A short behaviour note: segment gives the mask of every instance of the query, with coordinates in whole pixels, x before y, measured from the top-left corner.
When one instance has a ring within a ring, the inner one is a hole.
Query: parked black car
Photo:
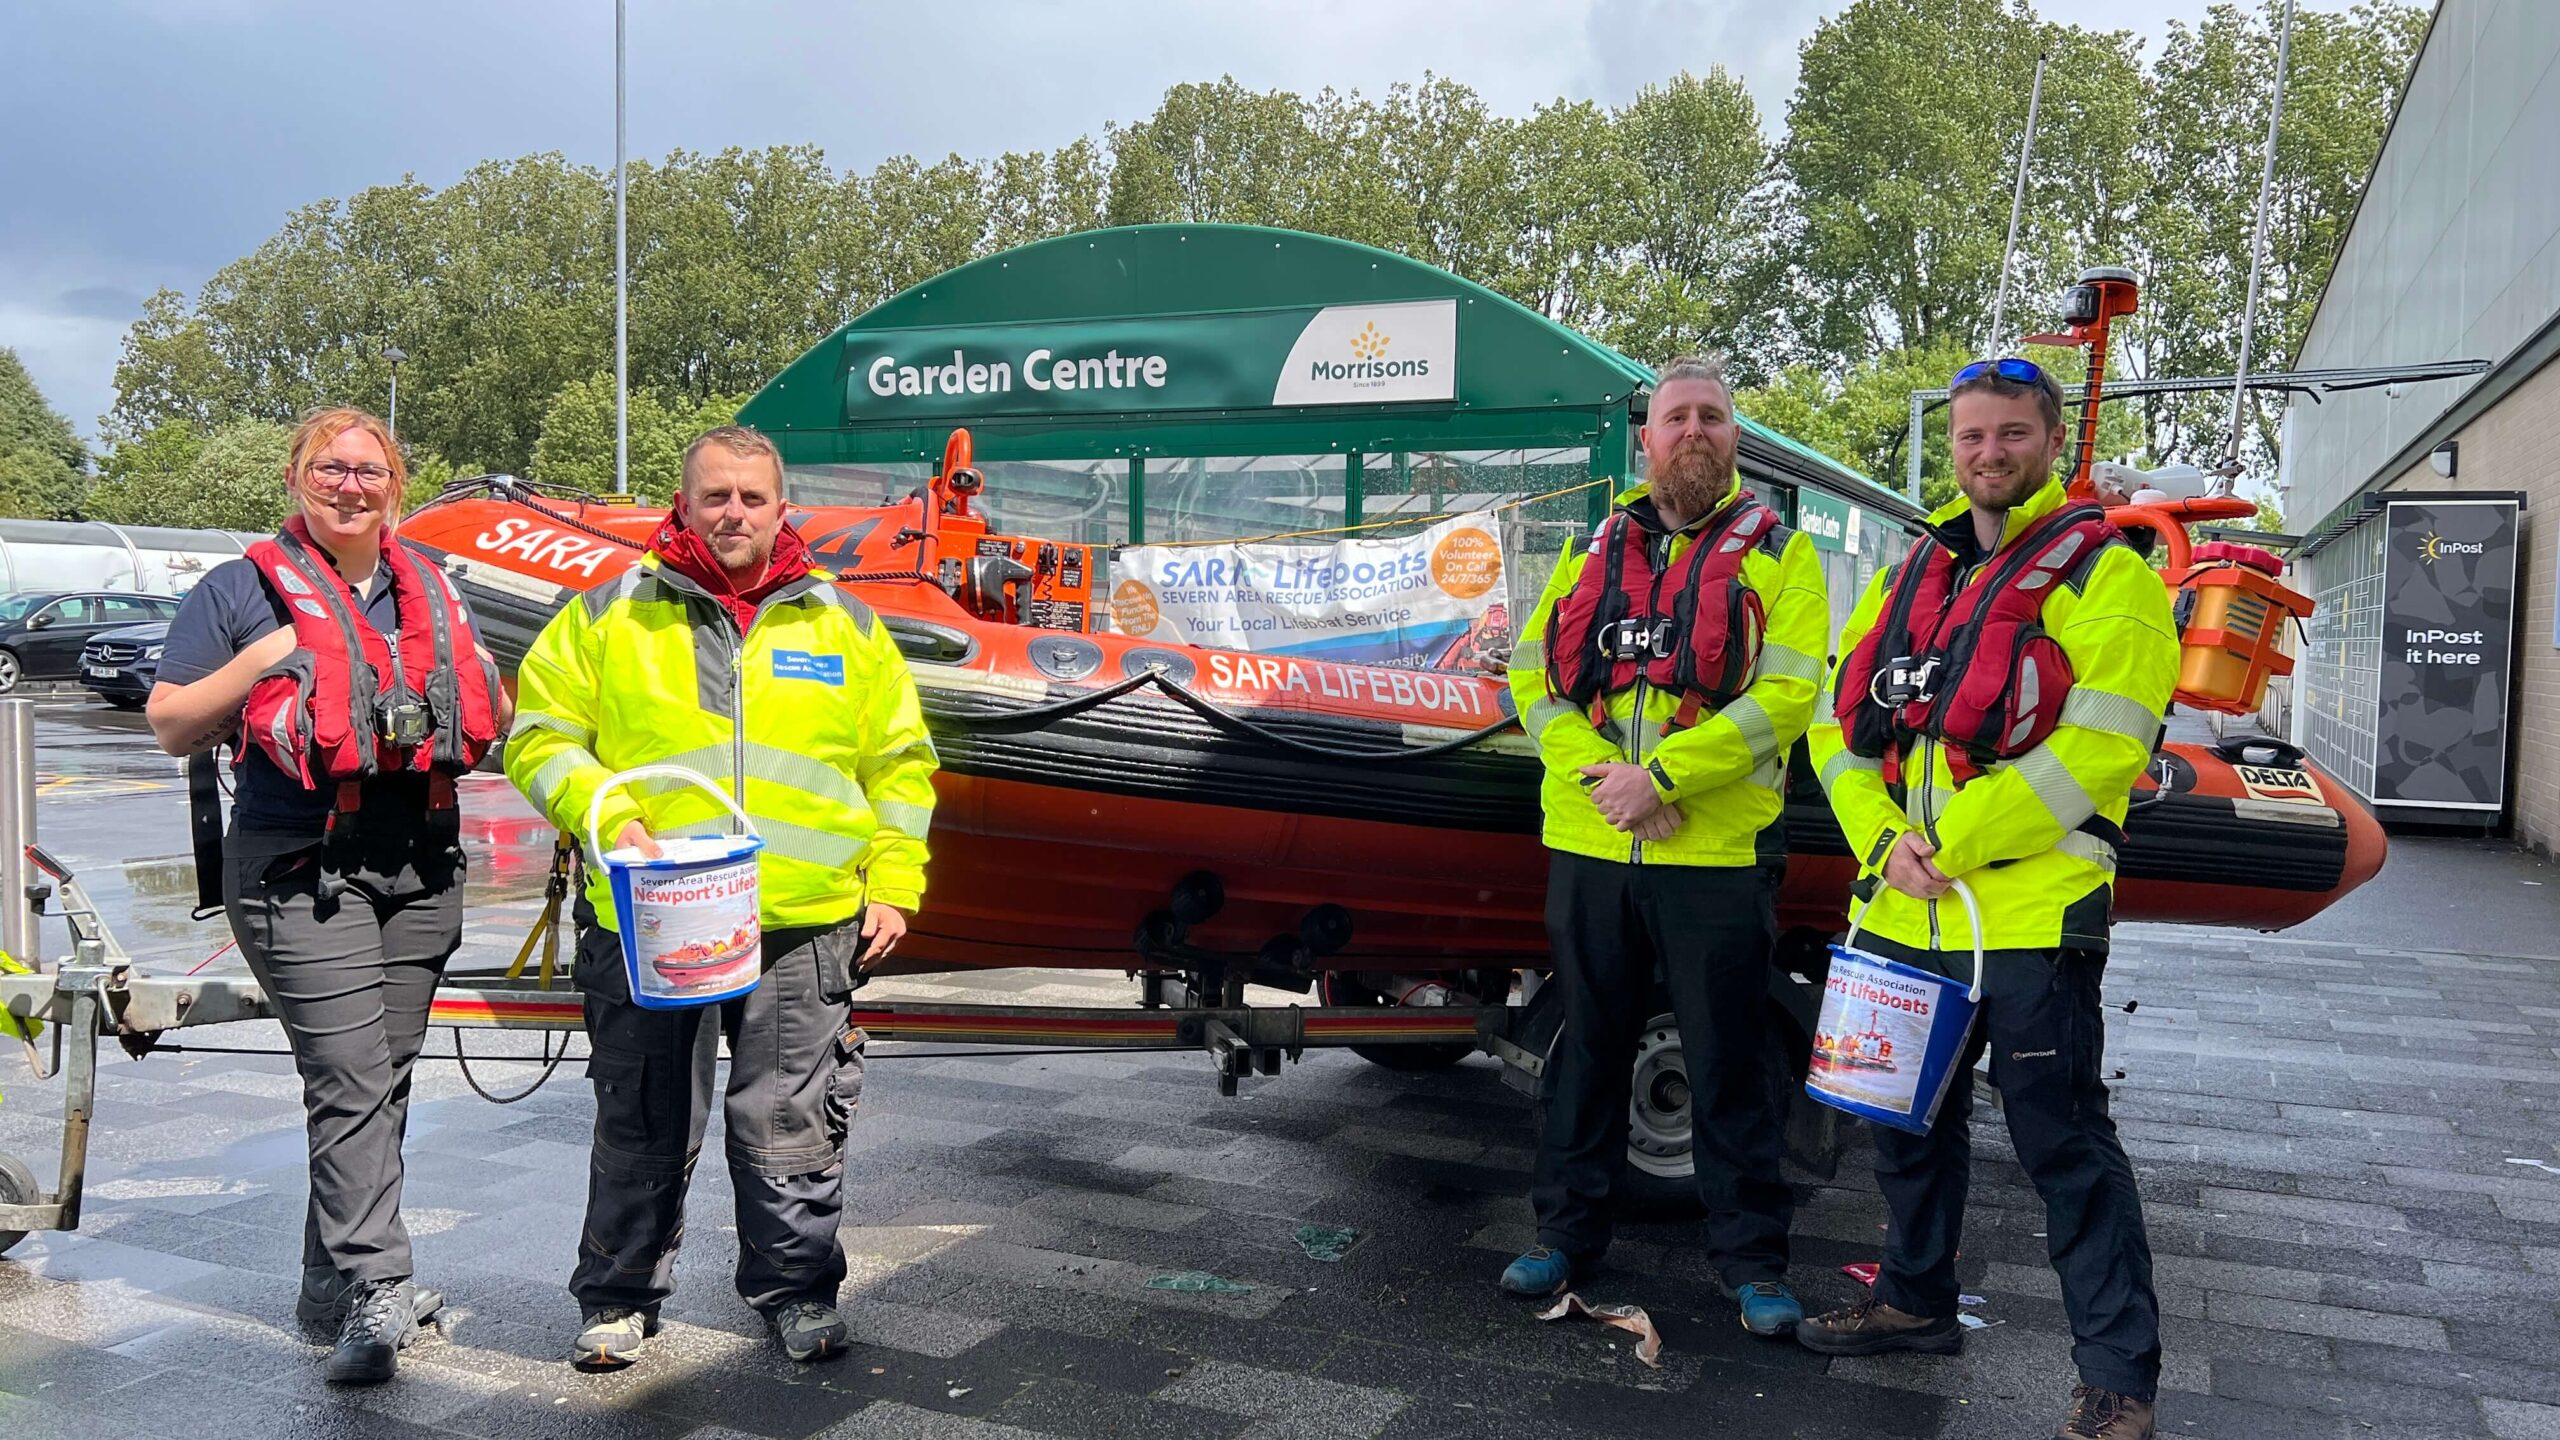
[[[92,691],[119,708],[136,709],[144,704],[154,684],[170,622],[159,621],[102,632],[90,640],[80,654],[80,681]]]
[[[72,679],[77,675],[85,645],[106,631],[175,617],[180,602],[174,598],[110,592],[36,592],[0,597],[0,694],[8,694],[26,680]]]

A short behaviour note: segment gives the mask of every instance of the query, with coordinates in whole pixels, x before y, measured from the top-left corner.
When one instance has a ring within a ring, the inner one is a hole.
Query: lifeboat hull
[[[1538,762],[1499,679],[1200,650],[982,620],[881,546],[918,519],[909,506],[795,515],[814,548],[887,623],[910,658],[942,759],[926,909],[897,957],[899,970],[1035,966],[1122,970],[1140,966],[1139,928],[1196,871],[1219,876],[1224,903],[1181,937],[1192,954],[1249,958],[1327,904],[1350,912],[1349,938],[1311,961],[1316,969],[1406,972],[1512,968],[1542,964],[1546,853],[1538,839]],[[2378,871],[2387,847],[2377,822],[2333,779],[2305,765],[2248,767],[2208,746],[2167,745],[2136,789],[2116,889],[2118,919],[2280,929],[2310,918]],[[438,558],[469,599],[491,649],[510,672],[539,628],[576,594],[633,564],[660,511],[491,498],[441,500],[404,519],[400,534]],[[1788,859],[1779,905],[1781,928],[1826,936],[1842,930],[1853,865],[1838,827],[1799,757],[1785,816]]]

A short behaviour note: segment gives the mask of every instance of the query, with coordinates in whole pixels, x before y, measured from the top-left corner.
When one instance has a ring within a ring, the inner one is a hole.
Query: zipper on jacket
[[[733,723],[733,790],[739,809],[744,812],[748,807],[744,785],[746,777],[743,694],[747,668],[748,639],[746,628],[738,629],[735,662],[731,668],[731,716]],[[731,834],[738,833],[740,821],[731,817]],[[724,618],[731,618],[723,605]]]
[[[1923,736],[1918,820],[1923,836],[1934,849],[1940,842],[1934,826],[1940,812],[1934,807],[1935,772],[1940,742],[1935,736]],[[1987,557],[1957,573],[1948,593],[1948,612],[1952,613],[1965,588],[1991,561]],[[1939,949],[1941,937],[1937,899],[1926,901],[1926,909],[1930,946],[1933,951]]]
[[[1644,766],[1644,740],[1647,722],[1648,683],[1646,679],[1650,656],[1637,667],[1634,691],[1635,705],[1630,725],[1630,762],[1640,769]],[[1677,535],[1666,535],[1661,538],[1661,554],[1650,567],[1652,572],[1647,609],[1660,624],[1660,594],[1663,575],[1670,561],[1670,552]],[[1643,840],[1630,837],[1630,865],[1643,864]],[[1648,547],[1655,543],[1648,537]]]

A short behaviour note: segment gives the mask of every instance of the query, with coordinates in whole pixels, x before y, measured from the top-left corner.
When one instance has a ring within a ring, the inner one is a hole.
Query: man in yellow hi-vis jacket
[[[849,1092],[860,1076],[845,1008],[860,975],[893,947],[921,900],[936,762],[911,672],[878,616],[827,579],[783,515],[781,459],[770,441],[750,428],[724,427],[702,435],[686,453],[678,501],[639,565],[567,605],[539,636],[518,671],[518,715],[504,755],[508,777],[556,824],[582,839],[597,790],[615,772],[650,763],[685,766],[717,782],[741,803],[765,843],[758,860],[764,975],[748,995],[712,1006],[653,1010],[631,1000],[607,881],[590,856],[577,953],[597,1106],[588,1207],[571,1288],[583,1312],[575,1359],[591,1369],[630,1363],[671,1291],[685,1194],[711,1103],[717,1048],[724,1032],[732,1055],[725,1107],[728,1162],[737,1198],[738,1289],[795,1361],[844,1354],[848,1331],[834,1304],[848,1266],[838,1237]],[[725,832],[731,816],[694,787],[645,780],[605,793],[600,831],[610,844],[655,855],[659,837]]]
[[[1892,1218],[1872,1298],[1803,1323],[1798,1338],[1822,1353],[1860,1355],[1899,1348],[1951,1354],[1961,1347],[1955,1265],[1967,1192],[1972,1068],[1987,1048],[2019,1159],[2047,1206],[2050,1252],[2073,1329],[2080,1385],[2058,1434],[2095,1440],[2148,1438],[2161,1355],[2151,1265],[2134,1175],[2107,1112],[2101,998],[2115,861],[2132,785],[2150,758],[2178,673],[2178,642],[2163,584],[2135,552],[2095,528],[2088,547],[2057,540],[2074,523],[2053,466],[2068,444],[2057,385],[2029,362],[2011,359],[1966,366],[1952,384],[1952,450],[1964,498],[1935,513],[1913,561],[1880,574],[1838,640],[1832,692],[1809,736],[1810,754],[1862,871],[1864,949],[1945,975],[1967,967],[1973,938],[1950,883],[1962,879],[1980,904],[1985,985],[1978,1025],[1928,1134],[1876,1128],[1876,1172]],[[1909,612],[1929,590],[1915,565],[1951,579],[1950,623],[2007,586],[2069,661],[2067,689],[2019,685],[2008,656],[1982,660],[2018,746],[2016,753],[1973,754],[1895,719],[1896,685],[1929,687],[1931,658],[1955,665],[1962,638],[1890,656],[1863,641],[1930,630]],[[2036,705],[2056,706],[2055,723],[2039,742],[2026,740]],[[2031,555],[2056,558],[2050,578],[2008,563]]]
[[[1546,1077],[1551,1091],[1532,1185],[1538,1244],[1503,1272],[1502,1287],[1518,1295],[1551,1295],[1596,1261],[1610,1240],[1612,1199],[1624,1189],[1632,1057],[1652,1008],[1657,966],[1680,1032],[1691,1098],[1692,1150],[1712,1258],[1754,1334],[1786,1334],[1803,1315],[1785,1280],[1791,1200],[1780,1174],[1782,1139],[1764,1058],[1775,893],[1786,850],[1781,817],[1787,752],[1807,726],[1819,686],[1829,613],[1820,564],[1808,536],[1789,530],[1741,486],[1734,466],[1740,429],[1719,363],[1682,358],[1658,372],[1641,436],[1650,482],[1625,494],[1586,550],[1564,554],[1515,649],[1508,682],[1543,761],[1544,840],[1552,853],[1546,916],[1564,1017]]]

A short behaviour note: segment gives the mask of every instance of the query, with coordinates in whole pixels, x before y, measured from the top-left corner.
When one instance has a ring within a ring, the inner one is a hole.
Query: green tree
[[[1789,366],[1765,385],[1740,391],[1735,402],[1741,414],[1799,440],[1897,490],[1907,483],[1910,394],[1946,387],[1954,373],[1975,357],[1970,347],[1949,336],[1933,346],[1888,351],[1862,362],[1835,379],[1809,363]],[[1922,502],[1933,510],[1958,494],[1949,448],[1947,403],[1937,400],[1924,413],[1922,442]],[[2097,458],[2138,454],[2139,420],[2124,406],[2102,405]],[[2085,377],[2085,362],[2073,351],[2039,350],[2035,358],[2067,388]],[[2061,461],[2065,468],[2076,462],[2079,415],[2067,406],[2064,419],[2074,442]]]
[[[13,349],[0,346],[0,514],[29,518],[71,518],[87,485],[88,453],[68,420],[51,407]]]
[[[1898,490],[1905,482],[1908,461],[1909,397],[1914,390],[1944,387],[1952,373],[1971,358],[1968,347],[1946,337],[1933,345],[1892,350],[1871,357],[1835,377],[1813,364],[1801,363],[1787,367],[1764,385],[1739,391],[1735,404],[1742,415],[1778,430]],[[1933,507],[1954,495],[1954,481],[1946,444],[1946,411],[1942,404],[1925,417],[1923,440],[1923,499]]]
[[[2255,10],[2217,3],[2197,27],[2174,21],[2159,61],[2145,119],[2144,168],[2151,179],[2141,197],[2139,226],[2148,281],[2142,310],[2128,330],[2137,372],[2165,376],[2225,375],[2236,368],[2281,9],[2274,2]],[[2279,137],[2252,368],[2277,371],[2292,366],[2391,119],[2392,109],[2426,26],[2425,9],[2391,0],[2365,0],[2346,14],[2301,10],[2295,19],[2283,127]],[[2162,458],[2210,466],[2222,460],[2228,443],[2229,397],[2227,392],[2161,398],[2143,406],[2147,449]],[[2241,457],[2254,479],[2271,480],[2277,459],[2276,407],[2255,406]]]
[[[569,383],[552,400],[536,447],[530,477],[538,483],[566,491],[606,494],[614,491],[614,389],[612,377],[608,371]],[[633,493],[662,504],[680,481],[682,452],[702,431],[733,422],[744,395],[722,396],[695,402],[637,389],[628,397],[629,477]]]
[[[1762,137],[1757,108],[1740,80],[1718,66],[1701,78],[1684,72],[1662,86],[1648,86],[1613,118],[1618,148],[1634,170],[1636,184],[1612,277],[1601,285],[1600,338],[1630,354],[1657,360],[1688,351],[1723,350],[1733,356],[1737,378],[1750,380],[1774,354],[1779,343],[1772,328],[1780,279],[1773,246],[1771,149]]]
[[[1955,344],[1983,348],[2000,272],[2008,206],[2037,54],[2050,54],[2033,175],[2011,295],[2031,297],[2020,319],[2079,266],[2118,259],[2138,180],[2135,146],[2144,86],[2133,37],[2043,24],[2025,0],[1856,0],[1806,41],[1784,149],[1787,200],[1802,225],[1795,253],[1795,326],[1815,349],[1852,360],[1887,349]]]
[[[1114,166],[1107,211],[1113,224],[1181,222],[1301,225],[1308,216],[1321,147],[1302,99],[1285,91],[1253,92],[1227,76],[1212,84],[1179,84],[1168,91],[1149,119],[1107,132]]]
[[[116,442],[99,464],[101,487],[121,484],[143,476],[183,474],[193,466],[204,445],[205,434],[194,421],[174,418],[140,434]]]
[[[276,421],[237,420],[212,432],[197,445],[186,431],[137,439],[119,448],[106,479],[89,494],[86,509],[94,518],[125,524],[267,532],[280,526],[289,502],[285,473],[293,427]]]

